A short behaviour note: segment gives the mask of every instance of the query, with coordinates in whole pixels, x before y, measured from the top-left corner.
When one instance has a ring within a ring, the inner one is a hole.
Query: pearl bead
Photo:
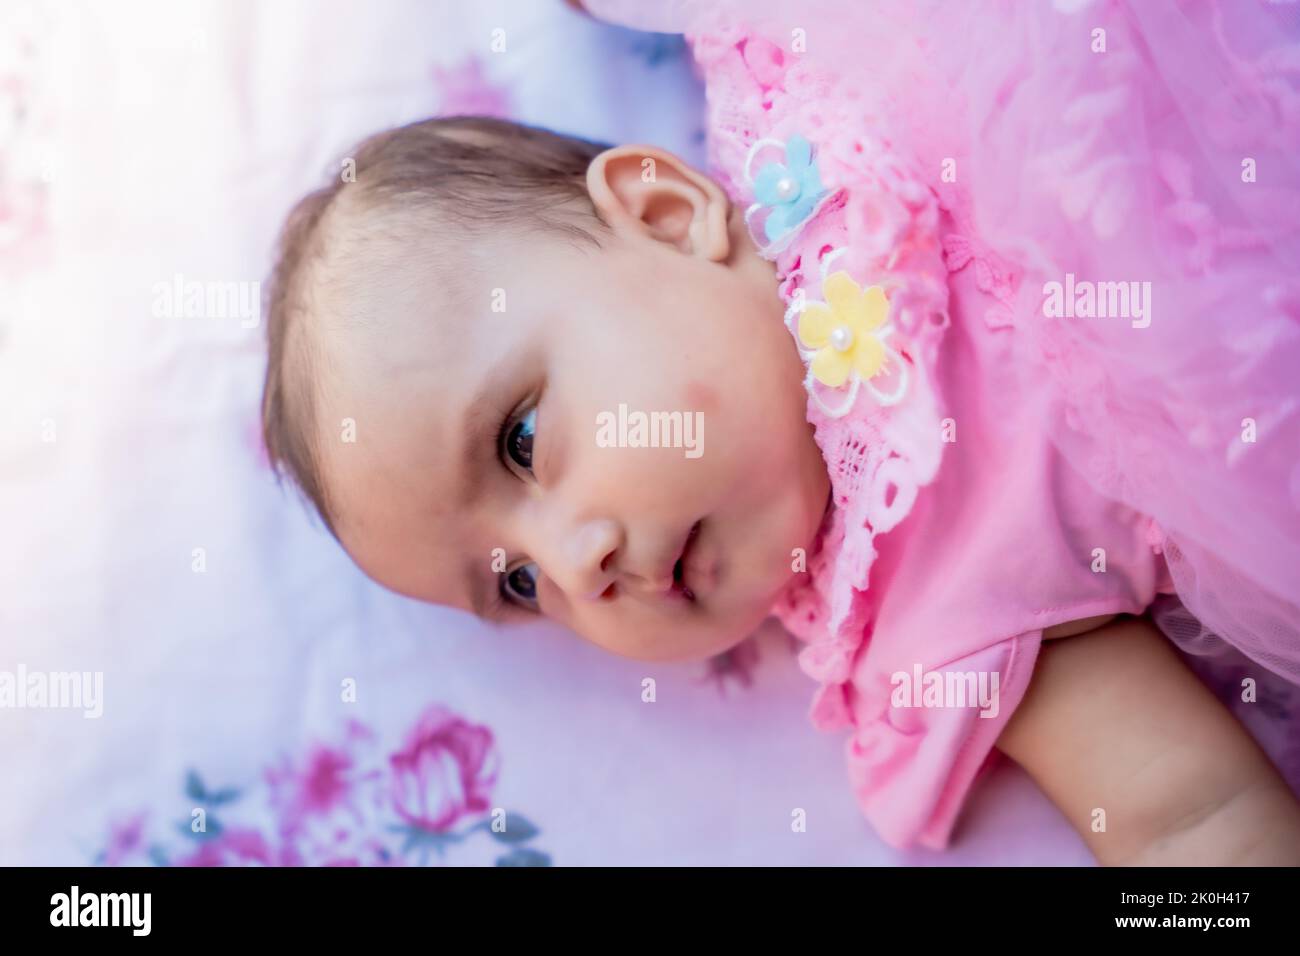
[[[854,339],[852,330],[846,326],[841,326],[834,329],[830,336],[830,344],[836,351],[843,352],[847,351],[852,347]]]
[[[777,181],[774,188],[777,196],[783,202],[787,202],[794,199],[799,195],[800,189],[798,182],[793,178],[789,176],[784,176]]]

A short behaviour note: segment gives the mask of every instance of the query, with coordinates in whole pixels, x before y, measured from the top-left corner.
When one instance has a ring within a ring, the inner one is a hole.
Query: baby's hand
[[[999,748],[1025,767],[1080,832],[1100,862],[1107,865],[1300,865],[1300,804],[1247,732],[1179,660],[1168,643],[1147,620],[1125,617],[1071,638],[1044,643],[1028,692],[999,739]]]

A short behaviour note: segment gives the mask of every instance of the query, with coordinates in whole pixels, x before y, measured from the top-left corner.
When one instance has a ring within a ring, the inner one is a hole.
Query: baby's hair
[[[396,249],[420,236],[440,233],[462,243],[512,225],[599,246],[601,225],[586,190],[586,168],[606,145],[485,116],[430,119],[376,134],[359,144],[343,167],[346,172],[300,200],[289,213],[279,238],[277,259],[269,280],[265,308],[268,355],[261,410],[263,441],[275,474],[296,484],[333,536],[337,536],[328,490],[321,476],[316,413],[319,377],[327,371],[318,332],[323,308],[321,286],[338,285],[336,266],[356,257],[356,250]]]

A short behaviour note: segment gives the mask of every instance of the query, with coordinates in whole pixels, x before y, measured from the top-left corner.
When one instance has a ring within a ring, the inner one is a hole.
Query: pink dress
[[[743,209],[762,254],[776,263],[791,332],[808,368],[809,416],[830,471],[834,500],[813,555],[774,611],[806,645],[799,663],[820,685],[810,716],[820,729],[845,731],[850,781],[864,814],[891,845],[946,846],[964,800],[1029,683],[1043,628],[1096,614],[1143,613],[1159,595],[1176,595],[1201,625],[1197,641],[1222,642],[1295,684],[1300,680],[1300,172],[1293,149],[1300,140],[1300,25],[1269,5],[1146,3],[689,2],[642,6],[587,0],[594,12],[639,27],[686,33],[707,86],[711,171]]]

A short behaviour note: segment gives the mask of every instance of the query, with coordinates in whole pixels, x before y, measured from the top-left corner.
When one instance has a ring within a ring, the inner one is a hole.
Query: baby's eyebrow
[[[460,433],[465,438],[458,455],[459,474],[456,507],[464,510],[476,503],[488,486],[489,468],[497,464],[500,450],[496,441],[501,424],[514,409],[514,402],[522,398],[517,383],[525,365],[518,353],[502,355],[486,370],[476,390],[467,403],[461,416]]]
[[[461,424],[461,434],[465,436],[465,443],[462,447],[457,495],[457,508],[468,509],[477,501],[485,489],[488,469],[496,460],[498,452],[495,441],[497,429],[506,412],[500,412],[490,397],[496,390],[493,381],[495,376],[489,375],[484,378],[484,385],[467,406]]]
[[[497,463],[498,449],[495,441],[500,425],[509,411],[502,411],[493,397],[503,393],[504,389],[499,382],[501,363],[497,363],[483,378],[481,385],[464,410],[459,430],[465,441],[458,451],[458,467],[456,493],[456,508],[463,514],[479,503],[489,485],[489,469]],[[478,558],[467,558],[463,570],[463,578],[471,609],[478,618],[487,621],[498,620],[491,612],[493,604],[487,597],[483,571],[490,559],[489,554]]]
[[[516,402],[524,397],[518,383],[534,357],[516,350],[499,357],[485,372],[478,387],[461,413],[460,430],[464,442],[456,452],[458,469],[455,508],[463,514],[479,504],[491,486],[490,468],[501,467],[497,439],[501,424],[514,409]],[[491,554],[467,560],[463,572],[471,609],[479,619],[495,623],[503,622],[505,616],[495,611],[499,603],[490,599],[485,581],[497,578],[486,579],[484,569],[489,565]],[[505,546],[503,542],[493,547]]]

